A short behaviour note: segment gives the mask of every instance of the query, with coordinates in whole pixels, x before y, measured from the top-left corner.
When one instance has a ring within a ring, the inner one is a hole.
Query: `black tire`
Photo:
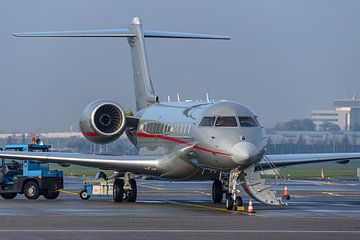
[[[215,179],[212,186],[212,197],[213,203],[221,203],[223,199],[223,186],[222,182],[218,179]]]
[[[226,209],[229,210],[233,210],[234,205],[234,201],[232,197],[230,196],[228,196],[226,200]]]
[[[237,208],[243,206],[243,202],[242,198],[238,196],[237,198],[236,196],[235,205],[234,203],[233,210],[236,211],[237,211]]]
[[[87,192],[86,190],[82,190],[79,194],[80,198],[83,200],[87,200],[91,197],[90,196]]]
[[[127,192],[127,201],[130,202],[136,202],[137,194],[137,187],[136,180],[134,179],[130,179],[130,183],[132,190]]]
[[[24,186],[24,191],[23,191],[26,198],[33,200],[38,198],[40,194],[40,190],[39,187],[37,183],[33,181],[28,181]]]
[[[12,199],[16,197],[17,195],[17,193],[2,193],[0,194],[2,198],[7,199]]]
[[[113,198],[114,202],[121,202],[123,200],[124,194],[124,188],[123,190],[124,184],[124,180],[122,179],[116,179],[113,186]]]
[[[53,190],[49,190],[47,191],[43,194],[43,195],[45,199],[52,200],[56,199],[59,195],[60,192],[56,190],[55,191]]]

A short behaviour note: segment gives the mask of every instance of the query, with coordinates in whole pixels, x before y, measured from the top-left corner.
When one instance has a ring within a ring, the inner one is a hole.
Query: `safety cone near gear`
[[[249,201],[248,207],[248,211],[246,212],[251,213],[255,213],[252,202],[251,198]]]
[[[283,197],[281,198],[288,200],[290,200],[290,196],[289,193],[288,188],[289,187],[285,186],[283,194]]]

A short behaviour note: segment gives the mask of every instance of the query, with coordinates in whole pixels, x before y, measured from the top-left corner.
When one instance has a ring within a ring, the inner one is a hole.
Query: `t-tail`
[[[144,38],[169,38],[192,39],[203,39],[226,40],[230,40],[231,37],[215,35],[178,32],[155,31],[151,30],[143,30],[141,22],[139,18],[135,17],[127,29],[92,30],[72,31],[44,32],[33,32],[15,33],[14,36],[21,37],[126,37],[130,46],[131,52],[136,102],[136,106],[138,111],[160,101],[158,97],[155,93],[150,76]]]

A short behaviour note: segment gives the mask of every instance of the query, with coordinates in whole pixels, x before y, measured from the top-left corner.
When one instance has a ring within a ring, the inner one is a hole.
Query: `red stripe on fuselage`
[[[97,133],[95,132],[84,132],[82,133],[86,136],[93,137],[97,136]]]
[[[178,143],[193,147],[195,149],[211,153],[216,154],[230,156],[233,154],[230,154],[222,152],[215,151],[197,146],[193,144],[187,142],[180,139],[175,138],[162,135],[154,134],[143,133],[139,132],[141,133],[137,133],[137,137],[150,138],[156,138],[169,141]]]

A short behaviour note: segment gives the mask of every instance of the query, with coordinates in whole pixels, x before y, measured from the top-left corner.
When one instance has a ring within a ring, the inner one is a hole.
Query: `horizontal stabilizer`
[[[17,37],[133,37],[136,35],[133,33],[129,31],[131,30],[125,29],[110,29],[108,30],[92,30],[70,31],[62,31],[40,32],[34,32],[14,33],[13,35]]]
[[[137,36],[128,29],[110,29],[106,30],[92,30],[70,31],[62,31],[40,32],[34,32],[14,33],[13,35],[17,37],[133,37]],[[227,36],[216,35],[204,34],[177,32],[156,31],[150,30],[143,30],[144,37],[149,38],[170,38],[193,39],[203,39],[226,40],[230,40],[231,38]]]
[[[232,39],[228,36],[215,35],[205,34],[190,33],[180,32],[174,32],[158,31],[148,30],[144,30],[144,37],[153,38],[174,38],[193,39],[205,39],[224,40],[229,40]]]

